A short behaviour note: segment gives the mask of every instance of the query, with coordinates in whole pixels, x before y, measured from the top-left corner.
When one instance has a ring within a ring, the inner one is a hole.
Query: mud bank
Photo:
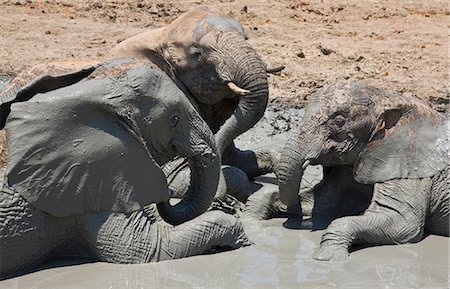
[[[447,1],[439,0],[372,1],[346,0],[329,1],[317,0],[294,1],[290,0],[271,1],[249,0],[245,1],[223,0],[116,0],[98,1],[76,0],[0,0],[0,41],[2,45],[0,52],[0,73],[16,74],[26,68],[40,63],[64,59],[102,59],[109,50],[123,40],[147,29],[160,27],[167,24],[193,6],[203,4],[216,7],[242,23],[249,37],[249,41],[271,66],[286,65],[286,69],[277,76],[269,79],[271,93],[270,97],[282,99],[289,103],[304,105],[318,88],[335,79],[350,79],[359,80],[394,93],[420,97],[442,112],[448,109],[450,97],[447,87],[448,79],[448,18],[450,13]]]
[[[449,288],[449,248],[448,237],[429,236],[419,243],[393,246],[375,246],[354,251],[347,262],[324,262],[312,260],[312,253],[318,248],[322,231],[297,230],[284,228],[285,217],[263,221],[244,220],[247,233],[254,245],[236,250],[216,254],[197,256],[179,260],[137,265],[118,265],[70,258],[48,262],[32,273],[0,282],[0,288],[43,288],[47,289],[56,288],[238,288],[379,288]],[[255,148],[266,146],[276,149],[281,148],[303,114],[302,110],[293,108],[283,109],[272,104],[268,109],[263,119],[252,129],[238,139],[237,147]],[[321,179],[320,167],[311,167],[305,177],[313,183]],[[264,180],[271,182],[275,179],[269,174]]]

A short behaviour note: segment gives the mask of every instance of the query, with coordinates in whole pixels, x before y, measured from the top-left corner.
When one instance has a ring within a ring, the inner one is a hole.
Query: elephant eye
[[[345,117],[339,114],[340,115],[337,115],[334,119],[334,123],[339,127],[343,127],[341,126],[345,125],[346,121]]]
[[[179,119],[178,115],[173,115],[170,120],[170,126],[171,128],[175,128],[178,124],[180,119]]]
[[[192,46],[190,47],[189,48],[189,53],[192,57],[196,58],[200,58],[201,54],[202,54],[199,48],[195,47],[196,46]]]

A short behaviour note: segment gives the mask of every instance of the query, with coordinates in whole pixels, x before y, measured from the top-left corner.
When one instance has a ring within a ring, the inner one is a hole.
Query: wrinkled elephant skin
[[[214,144],[213,134],[183,93],[164,72],[146,60],[120,59],[65,74],[60,77],[39,77],[17,92],[21,99],[9,105],[10,111],[1,137],[2,159],[6,159],[6,167],[1,167],[0,216],[0,276],[4,278],[21,272],[50,258],[68,254],[88,257],[98,260],[117,263],[143,263],[185,257],[203,253],[214,247],[237,248],[247,243],[241,224],[235,217],[221,212],[205,212],[212,202],[218,183],[220,167],[220,156]],[[186,157],[194,173],[186,196],[174,206],[168,203],[171,195],[161,166],[176,156]],[[168,222],[177,226],[172,226],[160,220],[159,215]],[[185,242],[191,239],[196,242]]]
[[[129,56],[148,58],[166,72],[188,94],[192,95],[193,100],[200,113],[215,134],[216,143],[219,150],[223,154],[222,161],[226,164],[241,168],[250,177],[263,174],[272,171],[273,161],[269,152],[263,152],[240,151],[234,147],[233,142],[235,138],[255,125],[264,115],[268,99],[268,87],[266,65],[257,53],[248,43],[243,28],[239,22],[219,11],[205,6],[199,6],[190,10],[165,27],[148,31],[127,39],[116,46],[110,53],[108,57]]]
[[[298,130],[287,142],[276,170],[279,181],[281,200],[290,207],[299,205],[298,189],[304,168],[309,164],[320,164],[324,166],[325,175],[321,185],[324,189],[329,183],[341,195],[348,191],[344,186],[358,184],[362,186],[357,190],[364,191],[371,190],[374,194],[363,215],[338,218],[331,222],[322,238],[320,249],[315,255],[316,260],[346,260],[351,245],[356,243],[371,244],[399,244],[421,240],[426,233],[449,236],[449,200],[450,196],[449,161],[448,157],[450,124],[448,119],[417,99],[390,94],[370,86],[356,82],[344,81],[327,85],[317,92],[312,101],[306,108],[305,113]],[[332,196],[328,193],[328,201],[340,207],[343,201],[340,196]],[[324,207],[316,209],[329,211],[330,207]],[[349,167],[348,174],[341,175]],[[340,175],[340,180],[336,182],[336,175]]]

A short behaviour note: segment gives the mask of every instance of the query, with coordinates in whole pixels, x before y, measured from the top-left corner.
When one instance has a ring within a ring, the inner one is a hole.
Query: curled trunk
[[[215,195],[219,181],[220,165],[220,156],[215,145],[212,133],[205,122],[199,116],[193,108],[190,114],[190,119],[187,123],[187,127],[182,129],[191,132],[187,139],[182,138],[175,141],[174,145],[179,153],[183,156],[187,158],[191,173],[190,184],[189,188],[181,201],[173,206],[169,202],[159,203],[157,205],[158,210],[162,218],[167,222],[173,225],[177,225],[194,218],[205,212],[211,204]]]
[[[245,40],[241,35],[234,33],[225,33],[220,39],[218,44],[222,49],[228,53],[224,64],[230,72],[229,80],[243,90],[251,92],[245,95],[240,94],[239,104],[231,116],[225,122],[216,134],[216,142],[219,152],[223,152],[226,146],[235,138],[252,127],[263,117],[268,101],[268,84],[265,64],[254,49]]]
[[[193,218],[198,216],[207,210],[212,202],[216,191],[219,178],[220,162],[219,157],[212,157],[210,166],[206,166],[202,160],[203,156],[196,156],[188,160],[191,171],[191,183],[189,189],[182,200],[172,207],[168,202],[157,204],[158,210],[162,218],[167,222],[173,225],[178,225]]]

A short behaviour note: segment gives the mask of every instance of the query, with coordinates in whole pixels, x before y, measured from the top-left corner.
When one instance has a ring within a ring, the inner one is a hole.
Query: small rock
[[[320,44],[318,48],[319,48],[319,50],[323,53],[321,54],[328,55],[329,55],[334,52],[334,51],[328,48],[322,47]]]
[[[305,54],[301,51],[296,54],[299,58],[305,58]]]
[[[158,12],[159,12],[157,7],[156,6],[152,6],[149,10],[149,13],[152,14],[158,14]]]

